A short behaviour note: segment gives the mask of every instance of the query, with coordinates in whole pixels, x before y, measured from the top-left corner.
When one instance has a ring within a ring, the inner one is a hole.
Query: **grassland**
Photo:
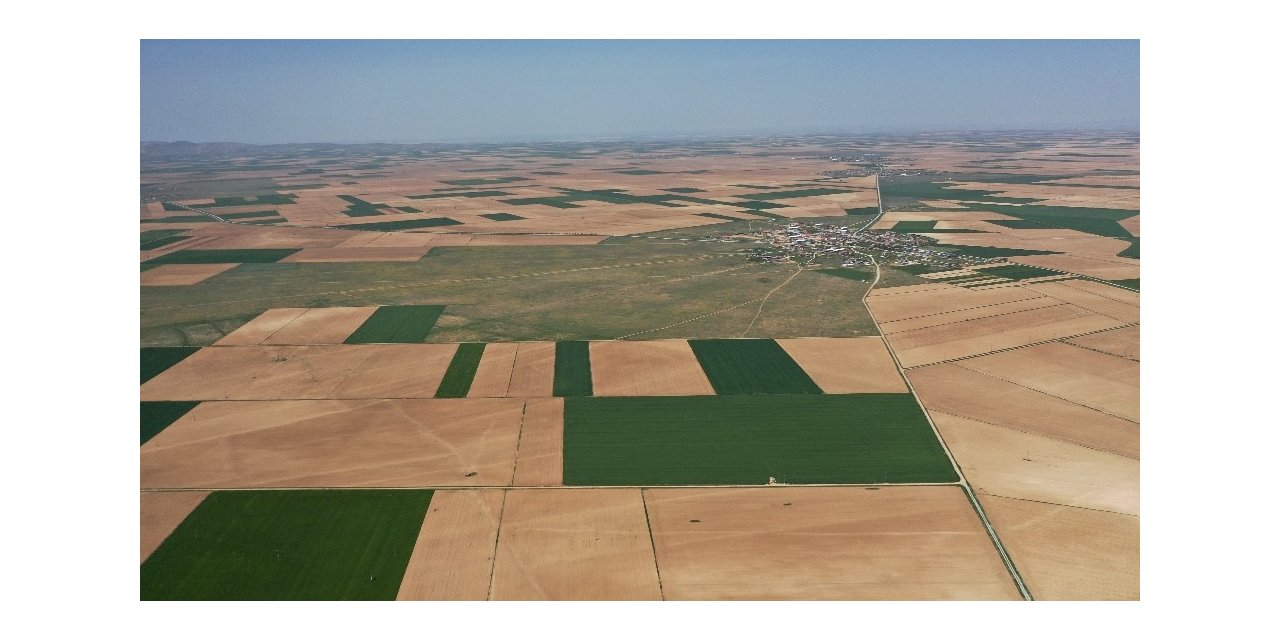
[[[215,492],[208,496],[140,567],[140,600],[394,600],[431,498],[430,490],[322,490],[296,491]]]
[[[198,347],[180,346],[173,347],[143,347],[140,351],[140,365],[141,383],[144,383],[198,351]]]
[[[565,400],[564,484],[571,485],[766,484],[771,477],[782,483],[954,482],[958,478],[932,430],[911,394],[861,394],[853,395],[715,396],[626,398],[569,398]]]
[[[804,371],[775,341],[767,339],[752,339],[740,340],[715,339],[711,340],[690,340],[691,347],[709,381],[719,395],[753,394],[821,394],[821,390]]]
[[[141,263],[146,265],[169,264],[263,263],[275,263],[301,249],[212,249],[208,250],[191,249],[180,250],[151,259]]]
[[[462,398],[467,396],[473,381],[486,345],[485,343],[461,343],[458,348],[435,394],[435,398]]]
[[[186,401],[142,401],[140,405],[140,444],[144,444],[164,429],[187,413],[199,403]]]
[[[445,308],[441,305],[399,305],[380,307],[358,328],[345,340],[348,344],[388,343],[423,343]]]
[[[438,247],[416,262],[246,264],[198,285],[198,292],[176,290],[195,288],[147,287],[141,293],[141,340],[144,345],[208,345],[268,308],[440,304],[448,306],[427,339],[432,342],[547,341],[613,339],[633,333],[637,339],[676,338],[713,338],[739,335],[751,324],[747,337],[838,336],[876,335],[876,329],[860,300],[869,285],[804,271],[771,296],[753,325],[760,299],[795,273],[793,266],[749,263],[729,245],[620,238],[596,246]],[[757,220],[728,223],[742,228],[767,224]]]
[[[561,341],[556,344],[553,395],[559,397],[591,396],[593,391],[589,350],[589,343],[585,341]]]
[[[816,272],[853,280],[864,281],[870,282],[875,276],[874,272],[866,270],[847,268],[832,268],[828,269],[818,269]]]

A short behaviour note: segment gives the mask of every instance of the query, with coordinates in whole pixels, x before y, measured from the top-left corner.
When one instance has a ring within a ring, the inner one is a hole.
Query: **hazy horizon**
[[[141,48],[141,141],[273,144],[381,144],[563,142],[785,135],[880,135],[982,131],[1139,131],[1138,41],[961,41],[672,41],[650,40],[586,41],[140,41]]]

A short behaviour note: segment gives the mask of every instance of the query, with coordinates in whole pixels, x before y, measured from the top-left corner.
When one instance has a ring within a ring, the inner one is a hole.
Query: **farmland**
[[[969,600],[1138,598],[1140,293],[1138,154],[1136,135],[961,135],[804,136],[751,139],[462,145],[195,146],[192,151],[144,144],[140,218],[140,600]]]

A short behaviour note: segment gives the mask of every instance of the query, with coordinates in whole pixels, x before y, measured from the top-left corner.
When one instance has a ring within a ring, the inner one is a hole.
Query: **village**
[[[870,265],[874,262],[895,266],[922,265],[938,270],[952,270],[974,265],[1004,262],[1004,258],[981,258],[934,248],[938,240],[921,235],[881,230],[862,230],[846,225],[819,223],[791,222],[784,226],[773,227],[746,234],[734,234],[735,238],[753,240],[758,243],[766,243],[768,247],[755,247],[745,250],[748,260],[757,262],[814,264],[838,261],[843,268]]]

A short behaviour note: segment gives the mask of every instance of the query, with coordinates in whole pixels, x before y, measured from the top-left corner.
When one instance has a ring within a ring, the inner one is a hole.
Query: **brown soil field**
[[[1140,361],[1140,330],[1139,326],[1127,327],[1067,340],[1066,342],[1097,351],[1136,361]]]
[[[485,348],[468,394],[468,398],[481,397],[506,397],[513,370],[519,343],[488,343]]]
[[[331,247],[351,237],[355,232],[343,230],[293,227],[266,227],[255,225],[243,225],[220,224],[203,227],[199,230],[204,235],[217,236],[200,246],[201,249],[299,248],[320,248]]]
[[[1098,296],[1125,303],[1134,306],[1140,306],[1140,294],[1136,292],[1097,282],[1081,279],[1062,280],[1062,285],[1090,293]]]
[[[401,487],[507,485],[512,481],[523,403],[513,399],[436,399],[428,400],[311,400],[202,403],[141,447],[141,483],[143,488],[342,487]]]
[[[367,320],[376,311],[377,307],[335,307],[331,308],[314,308],[310,309],[260,343],[266,345],[297,345],[340,344]]]
[[[1107,280],[1135,279],[1140,277],[1139,260],[1119,258],[1102,259],[1077,255],[1034,255],[1009,258],[1010,262],[1020,263],[1089,276]]]
[[[440,236],[435,234],[417,233],[368,232],[362,232],[335,245],[335,249],[378,247],[426,247],[439,246],[438,240],[443,237],[447,238],[451,236]],[[465,244],[470,241],[470,236],[462,236],[463,240],[460,244]]]
[[[295,399],[432,398],[458,346],[453,344],[370,344],[356,345],[209,347],[202,349],[141,386],[141,400],[272,400]]]
[[[213,346],[255,346],[270,337],[276,332],[310,309],[303,308],[277,308],[264,311],[252,320],[215,342]]]
[[[868,296],[867,305],[879,323],[890,322],[911,318],[1029,299],[1038,298],[1040,294],[1018,288],[1011,288],[989,291],[974,291],[950,285],[928,285],[932,289],[920,289],[900,295],[884,296]]]
[[[1140,198],[1138,190],[1123,190],[1049,184],[1020,184],[974,183],[956,182],[956,189],[983,189],[992,191],[1003,197],[1026,197],[1042,199],[1036,204],[1048,206],[1089,207],[1127,209],[1140,209]]]
[[[504,490],[436,490],[433,495],[397,595],[397,600],[487,600],[494,561],[494,551],[505,495]]]
[[[468,246],[515,246],[536,245],[543,246],[566,245],[591,245],[598,244],[608,237],[603,235],[502,235],[491,234],[487,235],[474,235]]]
[[[208,496],[209,492],[194,491],[190,492],[142,492],[140,496],[140,563],[145,561],[189,514]]]
[[[516,462],[513,486],[562,486],[563,456],[564,398],[531,398],[526,400]]]
[[[944,364],[909,370],[907,374],[920,401],[931,412],[943,412],[1134,458],[1139,457],[1139,425],[1088,408],[951,364]]]
[[[507,393],[508,397],[552,397],[556,346],[554,342],[521,342],[518,347]]]
[[[946,291],[957,290],[957,287],[942,283],[924,283],[920,284],[884,288],[876,288],[871,290],[868,295],[868,298],[886,298],[890,296],[896,296],[907,295],[932,291]]]
[[[1120,225],[1135,237],[1140,237],[1140,215],[1119,221]]]
[[[656,600],[662,597],[641,489],[526,489],[508,491],[499,535],[491,591],[493,600]]]
[[[1139,422],[1139,364],[1133,361],[1062,343],[1054,342],[957,362],[958,366],[998,378],[1135,422]]]
[[[179,286],[194,285],[240,265],[237,263],[219,263],[217,264],[162,264],[140,273],[140,280],[141,286]]]
[[[979,496],[979,500],[1033,596],[1039,600],[1138,600],[1140,596],[1140,553],[1139,518],[1135,516],[991,496]]]
[[[911,367],[1026,345],[1042,341],[1066,337],[1119,326],[1124,323],[1069,305],[1059,305],[885,335],[903,367]],[[1021,286],[973,292],[979,294],[1021,290]]]
[[[369,247],[335,248],[325,247],[305,248],[281,260],[280,263],[326,262],[409,262],[419,260],[429,251],[430,247]]]
[[[856,337],[852,338],[808,338],[776,339],[777,343],[795,360],[825,393],[834,394],[859,393],[907,393],[908,389],[897,369],[883,340],[879,337]]]
[[[1137,515],[1139,511],[1139,460],[1006,428],[934,411],[931,415],[939,431],[973,489],[980,493]]]
[[[982,318],[997,316],[1064,304],[1064,302],[1043,296],[1020,300],[914,317],[896,321],[879,323],[882,333],[887,334],[949,324]]]
[[[648,396],[715,395],[715,391],[708,380],[686,340],[617,341],[590,342],[590,353],[593,394],[597,396]]]
[[[675,600],[939,600],[1018,600],[1020,595],[974,511],[960,487],[809,487],[646,489],[645,493],[665,598]]]

